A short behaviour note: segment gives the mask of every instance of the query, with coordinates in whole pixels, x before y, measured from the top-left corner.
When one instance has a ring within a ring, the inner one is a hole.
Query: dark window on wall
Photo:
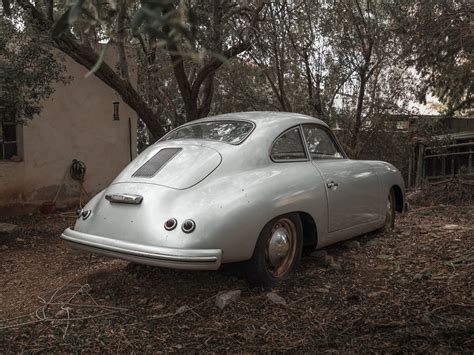
[[[17,130],[17,126],[14,117],[4,109],[0,108],[0,160],[9,160],[12,156],[17,155],[18,151]]]

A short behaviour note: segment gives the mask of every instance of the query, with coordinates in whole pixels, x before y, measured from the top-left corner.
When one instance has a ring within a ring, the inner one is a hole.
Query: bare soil
[[[321,260],[313,256],[303,256],[299,271],[285,284],[272,290],[286,300],[286,305],[274,304],[267,296],[268,290],[251,289],[241,274],[232,268],[225,268],[217,272],[202,272],[180,271],[133,265],[123,261],[74,252],[66,248],[59,239],[61,231],[75,221],[67,214],[25,216],[1,220],[22,226],[20,236],[12,241],[0,241],[0,353],[19,352],[133,352],[150,351],[252,352],[256,351],[363,352],[474,352],[474,206],[442,206],[416,207],[398,220],[398,227],[392,232],[371,234],[356,238],[361,247],[341,243],[326,249],[343,270],[331,270],[321,265]],[[213,303],[218,292],[241,289],[242,296],[221,311]]]

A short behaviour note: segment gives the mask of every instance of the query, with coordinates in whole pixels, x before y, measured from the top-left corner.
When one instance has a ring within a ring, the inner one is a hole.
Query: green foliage
[[[261,69],[250,61],[239,59],[230,62],[220,71],[216,77],[216,87],[218,88],[214,95],[214,103],[212,107],[212,114],[216,114],[228,112],[253,111],[261,110],[264,111],[277,111],[281,109],[279,102],[269,85],[267,79]]]
[[[195,22],[196,18],[190,6],[186,6],[185,2],[182,2],[179,7],[172,0],[143,0],[130,19],[130,29],[133,36],[145,34],[164,42],[171,42],[179,40],[183,38],[190,42],[194,40],[193,36],[196,29]],[[128,0],[103,2],[97,2],[89,0],[75,0],[67,3],[61,16],[55,21],[51,31],[53,37],[60,37],[62,34],[69,33],[80,18],[83,17],[87,20],[81,25],[86,25],[88,31],[95,30],[98,24],[103,29],[108,29],[113,22],[119,5],[129,7]],[[131,7],[135,8],[137,4],[132,2]]]
[[[229,59],[247,50],[246,40],[248,36],[249,18],[254,10],[251,6],[245,6],[233,1],[219,1],[213,2],[197,0],[193,1],[173,1],[172,10],[158,6],[154,7],[152,12],[143,4],[133,17],[131,28],[135,29],[133,41],[139,40],[138,52],[139,78],[139,88],[144,98],[157,114],[160,123],[167,131],[187,121],[207,115],[211,112],[219,112],[209,102],[220,105],[213,97],[219,94],[219,101],[223,96],[221,91],[230,88],[230,84],[222,86],[217,81],[221,72],[226,74],[233,62]],[[162,25],[166,19],[159,14],[172,14],[167,25]]]
[[[59,81],[64,81],[68,78],[63,75],[64,69],[62,64],[58,62],[50,48],[46,45],[47,39],[42,38],[28,26],[21,28],[0,16],[0,90],[2,94],[0,98],[1,104],[7,108],[20,121],[31,119],[41,111],[41,103],[54,92],[54,82]]]
[[[422,79],[419,88],[419,97],[422,102],[429,90],[436,95],[447,107],[445,114],[450,115],[472,111],[474,100],[474,81],[472,75],[474,39],[472,35],[472,0],[445,0],[441,1],[427,0],[403,0],[392,14],[397,22],[397,32],[401,39],[405,50],[405,57],[407,64],[415,66]]]
[[[182,123],[213,113],[249,110],[279,110],[300,112],[320,117],[333,126],[342,128],[341,137],[350,144],[356,156],[365,139],[372,139],[371,132],[384,130],[387,115],[417,112],[412,106],[417,93],[433,92],[448,106],[448,113],[463,112],[472,108],[472,55],[473,37],[467,34],[469,19],[468,0],[389,0],[353,0],[335,1],[313,0],[291,0],[256,2],[232,0],[110,0],[98,2],[91,0],[60,0],[54,2],[54,9],[48,8],[49,1],[34,2],[37,13],[29,8],[27,0],[3,1],[9,5],[3,12],[14,11],[11,19],[27,25],[24,33],[29,39],[46,37],[32,44],[32,51],[37,54],[50,78],[59,78],[50,59],[40,48],[51,34],[55,46],[89,69],[121,95],[139,114],[156,136]],[[114,70],[102,70],[102,54],[97,49],[96,42],[113,44],[119,48],[119,62]],[[123,84],[128,78],[127,63],[131,59],[138,64],[139,85],[135,93]],[[37,78],[22,79],[16,74],[21,85],[41,80]],[[27,53],[22,44],[16,51]],[[370,132],[360,135],[362,140],[356,141],[360,131]],[[23,73],[20,68],[11,72]],[[9,63],[14,67],[23,63]]]
[[[131,21],[131,29],[134,35],[145,33],[157,39],[169,42],[174,41],[178,38],[184,38],[190,42],[194,40],[193,36],[196,30],[195,24],[196,18],[191,8],[187,6],[178,10],[178,8],[173,5],[173,1],[167,0],[143,0],[142,5],[135,13]]]
[[[57,20],[52,28],[52,37],[58,37],[62,34],[66,32],[77,20],[80,17],[85,0],[77,0],[71,3],[67,8],[63,15]]]
[[[414,99],[415,77],[401,59],[402,48],[396,34],[392,31],[393,21],[390,16],[390,8],[386,1],[365,1],[357,0],[328,2],[313,0],[277,2],[267,5],[266,15],[269,20],[262,23],[253,47],[245,59],[233,62],[218,74],[219,92],[215,93],[216,97],[213,112],[248,110],[276,110],[300,112],[320,117],[332,126],[337,126],[342,129],[340,137],[348,143],[355,134],[353,128],[359,108],[362,129],[371,133],[362,135],[354,148],[355,154],[368,139],[372,139],[372,132],[384,129],[384,118],[387,114],[408,112]],[[359,95],[364,99],[359,104]]]

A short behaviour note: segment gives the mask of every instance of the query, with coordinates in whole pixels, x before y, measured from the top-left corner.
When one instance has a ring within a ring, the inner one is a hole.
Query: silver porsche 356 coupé
[[[61,236],[70,247],[150,265],[186,269],[218,269],[222,263],[243,262],[249,281],[254,284],[271,286],[288,277],[298,264],[303,247],[318,248],[374,230],[394,225],[395,211],[402,212],[404,205],[404,183],[400,172],[388,162],[349,160],[327,125],[321,120],[300,114],[267,112],[249,112],[228,114],[200,119],[174,129],[132,161],[107,188],[91,199],[81,212],[73,228],[67,228]]]

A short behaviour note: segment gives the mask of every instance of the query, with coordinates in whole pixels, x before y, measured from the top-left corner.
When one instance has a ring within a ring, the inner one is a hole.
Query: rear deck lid
[[[222,158],[220,154],[215,150],[211,148],[198,145],[190,145],[186,144],[181,146],[167,146],[151,147],[145,151],[126,167],[113,182],[113,184],[128,182],[149,183],[164,186],[176,189],[186,189],[195,185],[203,180],[217,168],[221,162]]]

